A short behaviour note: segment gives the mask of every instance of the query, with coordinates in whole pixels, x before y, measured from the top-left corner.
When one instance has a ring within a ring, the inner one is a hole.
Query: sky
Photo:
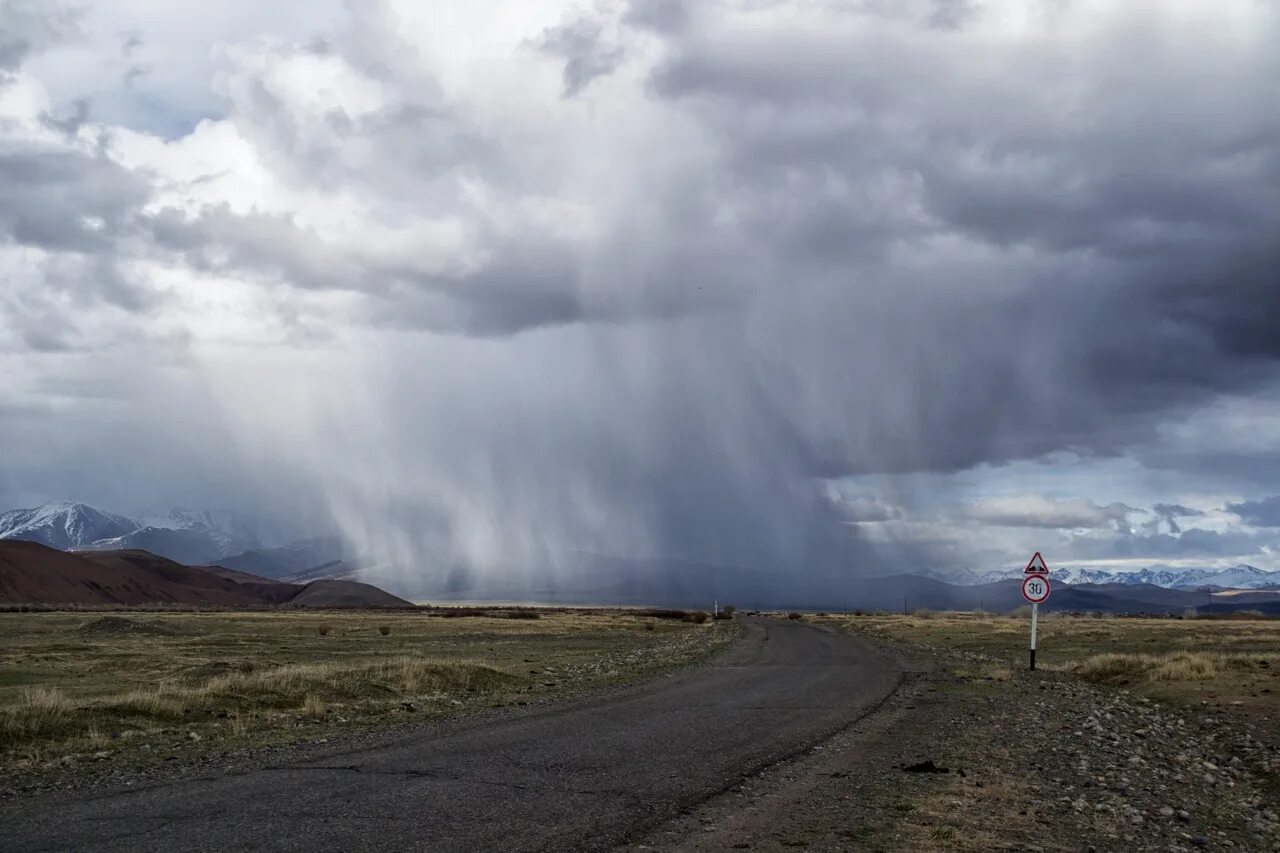
[[[117,511],[175,504],[268,513],[307,533],[333,530],[408,574],[466,570],[481,582],[550,573],[575,551],[743,567],[799,588],[818,573],[1013,568],[1041,549],[1052,567],[1280,566],[1280,111],[1280,6],[1251,0],[807,0],[598,0],[594,2],[248,2],[0,0],[0,505],[18,507],[62,497]]]

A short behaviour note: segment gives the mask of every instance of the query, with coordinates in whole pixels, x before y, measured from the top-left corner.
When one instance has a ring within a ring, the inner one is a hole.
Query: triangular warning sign
[[[1049,570],[1042,557],[1040,552],[1036,552],[1027,565],[1024,570],[1024,574],[1049,574]]]

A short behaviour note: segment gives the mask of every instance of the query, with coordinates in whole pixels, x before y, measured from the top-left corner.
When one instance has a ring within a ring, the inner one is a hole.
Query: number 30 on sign
[[[1029,602],[1034,604],[1043,603],[1050,595],[1050,583],[1048,577],[1036,576],[1028,576],[1023,580],[1021,589],[1023,597]]]

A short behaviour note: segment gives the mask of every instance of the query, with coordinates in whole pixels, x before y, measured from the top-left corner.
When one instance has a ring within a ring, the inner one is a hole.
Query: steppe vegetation
[[[898,655],[913,676],[883,712],[851,731],[842,750],[839,738],[819,754],[839,769],[821,768],[811,785],[783,795],[756,831],[773,833],[787,845],[821,846],[824,840],[869,851],[1087,850],[1180,853],[1202,850],[1280,850],[1280,620],[1245,617],[1204,620],[1041,615],[1037,672],[1028,672],[1029,612],[1010,615],[926,611],[911,615],[817,615],[804,617],[814,623],[860,634]],[[951,772],[903,772],[928,761]]]
[[[0,614],[0,772],[9,775],[102,761],[109,765],[186,758],[199,753],[326,737],[334,733],[432,716],[535,702],[640,679],[701,658],[732,634],[729,627],[635,611],[494,608],[456,613],[446,609],[390,612],[48,612]]]
[[[1048,613],[1040,617],[1037,666],[1041,669],[1072,674],[1091,683],[1127,688],[1156,699],[1226,705],[1242,711],[1280,709],[1280,620],[1261,618],[1206,619],[1174,619],[1068,616]],[[978,613],[926,612],[909,615],[879,615],[810,617],[815,623],[832,625],[883,640],[904,642],[965,655],[971,663],[962,674],[1005,681],[1013,670],[1027,668],[1029,624],[1021,612],[1008,617]]]

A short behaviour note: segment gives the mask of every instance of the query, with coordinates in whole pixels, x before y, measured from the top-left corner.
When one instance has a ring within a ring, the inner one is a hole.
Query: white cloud
[[[1083,498],[1054,499],[1038,495],[1015,495],[976,500],[961,509],[961,517],[982,523],[999,526],[1073,529],[1071,530],[1108,528],[1128,530],[1130,516],[1145,511],[1119,503],[1101,506]]]

